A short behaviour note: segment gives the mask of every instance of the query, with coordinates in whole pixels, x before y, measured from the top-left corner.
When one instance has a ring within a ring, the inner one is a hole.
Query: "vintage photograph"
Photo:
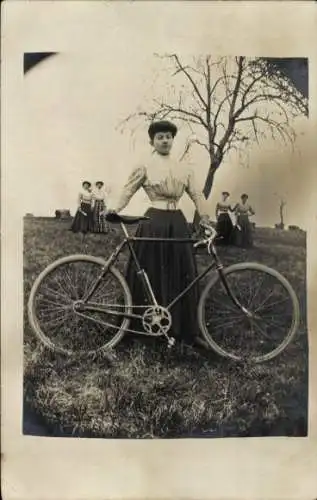
[[[289,436],[306,437],[308,430],[308,344],[306,310],[306,221],[298,209],[305,168],[302,157],[309,117],[308,58],[272,58],[200,53],[142,53],[134,60],[113,48],[108,53],[52,52],[25,52],[21,69],[23,76],[22,120],[25,168],[32,168],[33,175],[25,178],[23,204],[24,354],[23,383],[23,435],[54,437],[157,439]]]

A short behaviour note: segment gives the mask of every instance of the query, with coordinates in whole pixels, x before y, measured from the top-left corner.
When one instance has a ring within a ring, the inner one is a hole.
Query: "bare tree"
[[[280,228],[283,229],[284,229],[285,226],[284,221],[284,211],[286,203],[286,201],[282,199],[281,198],[279,206],[280,222]]]
[[[278,203],[279,215],[279,219],[281,221],[274,226],[279,229],[284,229],[285,227],[285,207],[287,203],[285,198],[289,197],[288,196],[288,193],[284,191],[283,193],[281,192],[274,192],[275,197],[276,196]]]
[[[269,136],[292,145],[295,139],[295,133],[292,124],[293,119],[300,115],[308,115],[308,101],[277,68],[272,72],[272,67],[266,60],[259,58],[233,57],[220,57],[215,59],[208,55],[204,57],[194,57],[189,63],[185,63],[176,53],[159,56],[164,62],[168,73],[167,83],[161,96],[152,99],[149,103],[126,118],[119,126],[123,126],[132,120],[141,117],[151,122],[156,119],[169,118],[182,123],[188,127],[188,138],[182,158],[186,158],[194,144],[205,151],[209,167],[203,189],[205,199],[209,197],[213,184],[215,174],[219,168],[225,156],[234,151],[240,153],[247,150],[247,146],[254,141],[259,142]]]

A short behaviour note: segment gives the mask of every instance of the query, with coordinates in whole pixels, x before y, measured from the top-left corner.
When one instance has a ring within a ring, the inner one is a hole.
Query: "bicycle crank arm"
[[[168,336],[166,333],[161,333],[163,332],[157,333],[151,333],[139,330],[133,330],[128,328],[124,330],[126,332],[149,337],[160,337],[164,336],[166,338],[167,344],[168,349],[172,348],[175,344],[176,343],[176,339],[173,337]]]

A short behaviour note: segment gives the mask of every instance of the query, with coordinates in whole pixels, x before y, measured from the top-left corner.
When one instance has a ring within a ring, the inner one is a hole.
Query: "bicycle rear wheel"
[[[240,263],[224,269],[225,278],[233,294],[239,302],[250,314],[246,314],[242,309],[236,306],[228,294],[218,273],[213,276],[202,292],[198,308],[198,318],[200,328],[207,342],[219,355],[239,361],[246,360],[257,363],[267,361],[274,358],[282,352],[292,340],[298,328],[300,319],[300,311],[297,297],[290,283],[278,272],[264,265],[255,263]]]
[[[30,293],[28,304],[28,313],[29,321],[33,331],[42,343],[53,351],[69,355],[84,353],[90,354],[109,349],[115,346],[121,339],[130,322],[122,313],[130,313],[132,309],[132,302],[130,290],[122,274],[114,267],[109,269],[88,301],[98,307],[106,307],[108,311],[79,311],[73,306],[82,299],[101,273],[106,263],[103,259],[86,255],[74,255],[59,259],[47,267],[38,277],[34,283]],[[113,316],[111,312],[121,313]]]

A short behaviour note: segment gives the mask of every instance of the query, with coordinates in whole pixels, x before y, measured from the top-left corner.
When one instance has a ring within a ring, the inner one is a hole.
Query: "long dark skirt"
[[[197,275],[197,269],[192,243],[162,242],[134,242],[134,249],[141,266],[147,273],[156,298],[159,305],[167,306]],[[190,238],[189,226],[181,210],[172,211],[150,208],[146,213],[150,220],[141,222],[135,234],[139,237]],[[171,309],[172,319],[172,328],[168,333],[176,338],[190,342],[198,332],[197,315],[198,293],[197,284]],[[127,280],[131,290],[134,305],[144,305],[149,303],[140,280],[136,274],[136,270],[131,257],[127,269]],[[132,323],[130,327],[137,330],[142,329],[141,323],[137,320]],[[145,312],[136,307],[135,314]]]
[[[85,234],[91,230],[92,226],[92,212],[90,203],[82,203],[80,209],[77,210],[70,229],[75,233],[81,233]],[[83,211],[86,215],[82,214]]]
[[[253,234],[251,225],[249,219],[248,215],[238,215],[237,220],[237,225],[239,226],[240,230],[236,228],[235,242],[237,246],[244,248],[249,248],[253,246]]]
[[[218,235],[219,239],[219,243],[226,245],[228,245],[232,243],[233,233],[233,225],[230,216],[226,213],[221,213],[218,218],[216,228]]]
[[[106,233],[109,231],[109,227],[105,217],[105,213],[103,213],[105,210],[105,204],[103,200],[96,200],[94,206],[92,214],[92,232],[99,233]]]

